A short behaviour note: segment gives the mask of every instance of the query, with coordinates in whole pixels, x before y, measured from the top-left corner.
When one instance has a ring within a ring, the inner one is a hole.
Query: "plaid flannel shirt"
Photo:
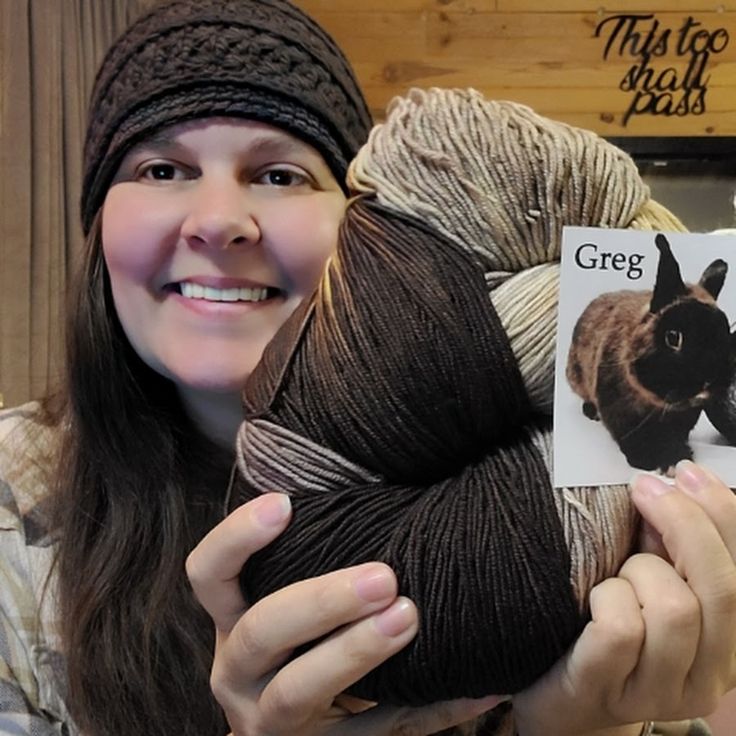
[[[24,441],[33,420],[34,404],[0,413],[0,734],[32,736],[70,736],[76,732],[64,702],[65,681],[63,660],[55,627],[54,585],[51,574],[54,550],[46,528],[43,511],[46,488],[39,465],[33,463]],[[45,429],[34,426],[34,436],[42,443]]]

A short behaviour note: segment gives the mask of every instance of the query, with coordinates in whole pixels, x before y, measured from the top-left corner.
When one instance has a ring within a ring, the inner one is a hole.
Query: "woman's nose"
[[[197,248],[206,247],[225,249],[229,247],[257,243],[262,235],[252,207],[253,203],[240,183],[233,179],[232,181],[202,182],[193,193],[193,200],[181,228],[181,234],[191,247]]]

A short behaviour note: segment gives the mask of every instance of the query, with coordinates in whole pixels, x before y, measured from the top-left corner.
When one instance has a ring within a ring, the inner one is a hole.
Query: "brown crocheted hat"
[[[82,225],[86,234],[125,152],[157,128],[190,119],[220,115],[244,117],[280,126],[315,147],[322,155],[343,187],[348,163],[365,141],[371,125],[370,113],[348,62],[331,37],[307,15],[286,0],[175,0],[162,4],[133,24],[110,49],[99,71],[92,94],[84,156],[84,175],[81,200]]]

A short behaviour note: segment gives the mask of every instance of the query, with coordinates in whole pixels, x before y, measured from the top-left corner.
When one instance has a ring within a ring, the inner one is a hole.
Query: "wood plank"
[[[427,10],[446,10],[457,11],[471,14],[476,13],[496,12],[498,9],[498,0],[428,0],[427,5]]]
[[[609,14],[632,12],[650,13],[654,12],[706,13],[711,12],[736,11],[736,0],[681,0],[616,0],[612,3],[592,3],[588,0],[362,0],[351,4],[349,12],[362,15],[368,15],[378,12],[411,12],[438,11],[459,12],[468,14],[496,12],[517,14],[534,13],[554,14],[563,13],[581,13],[590,12],[592,8],[602,7]],[[344,11],[347,4],[342,0],[292,0],[300,7],[315,17]]]
[[[429,37],[426,46],[427,52],[442,58],[451,58],[458,55],[468,58],[476,57],[485,59],[530,60],[552,62],[578,63],[596,61],[602,58],[611,37],[595,37],[585,23],[568,25],[566,33],[564,27],[550,28],[549,34],[533,36],[511,37],[499,35],[495,37],[481,32],[475,34],[454,32],[447,24],[431,25],[428,29]],[[621,48],[622,36],[612,40],[608,56],[609,61],[618,58],[635,60],[630,43]],[[653,58],[657,66],[669,65],[669,59],[676,59],[677,38],[670,35],[667,45],[667,54]],[[736,42],[729,42],[720,52],[711,54],[711,62],[736,59]],[[731,26],[720,26],[719,30],[736,38],[736,15],[729,15]],[[356,54],[365,54],[359,41],[354,46]],[[726,37],[721,35],[716,40],[716,48],[720,48]],[[571,46],[575,51],[571,56]],[[690,42],[688,35],[686,44]]]
[[[624,29],[617,33],[614,16],[610,16],[609,26],[600,27],[598,37],[596,32],[600,19],[594,14],[549,15],[535,14],[513,17],[508,14],[480,13],[472,16],[444,13],[430,13],[427,20],[427,52],[441,56],[452,56],[460,52],[463,56],[480,56],[484,58],[530,59],[571,62],[601,58],[610,44],[609,58],[620,55],[631,58],[643,48],[645,36],[653,26],[652,20],[634,26],[634,33],[640,37],[639,41],[626,38]],[[684,44],[680,32],[687,17],[677,13],[657,15],[657,39],[665,38],[666,50],[664,55],[656,57],[659,65],[665,59],[676,57],[681,50],[689,57],[691,49],[700,50],[708,47],[705,33],[711,34],[716,53],[711,53],[711,59],[736,59],[736,44],[729,39],[736,37],[736,13],[713,13],[698,17],[684,37]]]
[[[479,36],[469,37],[453,36],[437,39],[438,43],[431,42],[426,45],[427,52],[437,57],[451,60],[457,57],[482,59],[486,61],[513,62],[534,61],[538,64],[545,63],[557,63],[562,64],[588,62],[601,58],[604,45],[599,39],[588,36],[577,36],[570,33],[564,43],[560,37],[513,38],[502,38],[490,39]],[[359,41],[350,48],[356,59],[366,58],[368,49]],[[575,47],[575,55],[571,58],[570,45]],[[374,54],[377,46],[373,43]]]
[[[466,13],[544,13],[548,14],[563,13],[584,13],[598,7],[605,8],[606,13],[647,13],[676,10],[685,13],[699,13],[704,12],[736,10],[736,0],[723,0],[719,2],[712,0],[661,0],[615,0],[611,2],[590,2],[590,0],[426,0],[425,7],[429,10],[445,10]],[[392,9],[397,10],[408,3],[414,8],[421,4],[414,0],[396,0]],[[331,0],[322,0],[323,4],[328,4]],[[368,2],[379,2],[382,0],[368,0]]]
[[[627,125],[623,127],[621,114],[604,111],[558,109],[566,106],[552,104],[548,107],[533,106],[530,100],[516,90],[500,90],[497,99],[508,100],[526,104],[533,108],[538,114],[579,127],[591,130],[605,136],[736,136],[736,118],[732,101],[729,109],[710,111],[707,116],[670,117],[649,115],[635,116],[629,119]],[[375,121],[381,121],[385,118],[386,103],[371,105],[371,110]],[[724,103],[725,108],[730,106]]]
[[[513,63],[509,62],[479,63],[478,59],[454,58],[450,64],[445,60],[427,56],[423,62],[401,61],[368,61],[355,63],[356,74],[364,85],[373,87],[404,88],[409,86],[476,87],[481,90],[491,87],[546,87],[551,89],[584,88],[596,87],[610,91],[618,91],[620,82],[631,66],[627,63],[607,64],[600,62],[596,64],[569,66],[562,64],[546,64],[542,62]],[[708,67],[709,78],[708,89],[723,88],[732,92],[736,86],[736,62],[719,62]]]
[[[584,119],[588,128],[591,120],[595,120],[594,130],[607,130],[612,127],[617,129],[616,135],[634,135],[643,126],[642,119],[656,119],[664,131],[691,129],[689,135],[714,134],[708,130],[736,129],[736,104],[731,87],[709,89],[703,99],[703,114],[690,113],[682,116],[646,113],[641,115],[632,114],[624,124],[624,116],[635,101],[634,94],[598,87],[561,89],[557,88],[508,86],[507,81],[478,90],[490,99],[511,100],[530,106],[540,114],[575,124],[576,120]],[[393,97],[406,94],[409,86],[378,86],[366,85],[365,92],[375,117],[382,119],[387,105]],[[674,114],[682,98],[680,94],[676,94],[667,102],[660,100],[654,109],[661,113],[669,109]],[[644,110],[648,98],[643,98]],[[673,135],[682,133],[662,133]],[[470,85],[457,85],[463,88]]]
[[[490,99],[515,101],[530,106],[541,114],[547,115],[552,111],[561,114],[595,112],[608,118],[614,117],[629,107],[633,98],[626,93],[598,88],[554,89],[529,87],[525,88],[498,86],[481,92]],[[711,113],[734,113],[736,109],[736,101],[728,89],[708,90],[705,96],[705,105],[709,117]],[[407,93],[408,87],[378,87],[366,86],[365,90],[367,97],[374,101],[374,108],[384,108],[390,99]]]
[[[538,38],[569,38],[580,36],[594,37],[595,30],[599,23],[616,15],[612,12],[554,13],[531,12],[527,13],[493,12],[480,12],[471,14],[443,9],[426,13],[427,31],[429,36],[451,32],[463,38],[483,37],[489,39]],[[700,25],[693,30],[703,29],[712,30],[723,26],[729,31],[736,28],[736,12],[699,12],[694,18]],[[690,13],[678,10],[654,14],[660,29],[671,28],[673,32],[680,29]],[[603,28],[601,38],[608,37],[608,32]],[[642,26],[649,27],[651,22],[641,21]]]
[[[343,0],[291,0],[297,5],[315,18],[322,17],[331,13],[343,11],[349,4],[350,12],[363,15],[368,15],[378,12],[421,12],[433,6],[437,0],[362,0],[348,3]],[[495,0],[494,7],[485,9],[495,9]]]
[[[599,114],[591,113],[572,115],[565,122],[594,131],[603,136],[652,136],[656,137],[691,136],[736,136],[736,119],[733,112],[714,113],[708,116],[707,121],[703,118],[640,116],[632,119],[627,127],[622,127],[619,121],[608,122],[601,120]],[[554,113],[550,113],[550,117],[554,117]]]
[[[597,60],[603,53],[608,36],[597,38],[593,35],[600,18],[595,14],[539,14],[478,13],[472,16],[443,12],[419,16],[411,13],[376,13],[363,17],[352,12],[326,13],[323,19],[325,26],[345,48],[352,62],[390,56],[401,58],[422,56],[426,53],[450,57],[458,54],[468,58],[476,57],[493,60],[535,59],[541,62]],[[724,28],[736,37],[736,13],[708,13],[697,18],[703,29]],[[662,28],[679,29],[684,21],[681,13],[667,13],[657,17]],[[736,60],[736,43],[729,43],[717,57]],[[570,57],[570,43],[574,38],[575,56]],[[674,33],[668,46],[673,50],[676,42]]]
[[[627,108],[631,99],[627,93],[598,88],[555,89],[543,88],[524,88],[499,86],[482,93],[490,99],[515,101],[530,106],[541,114],[548,115],[550,110],[560,114],[598,112],[599,115],[614,116]],[[708,114],[718,112],[736,112],[736,101],[727,89],[717,91],[709,90],[705,98]],[[377,100],[383,94],[388,99],[406,94],[407,89],[380,87],[365,87],[366,94]]]
[[[422,63],[428,54],[426,38],[422,36],[415,36],[388,38],[379,39],[374,37],[348,36],[343,37],[339,34],[333,34],[337,42],[344,50],[353,65],[363,61],[402,59]]]
[[[424,39],[426,35],[426,20],[427,16],[425,12],[391,12],[377,11],[370,13],[352,11],[346,12],[332,12],[316,13],[312,16],[332,35],[339,44],[349,48],[356,39],[370,39],[379,49],[389,39]]]
[[[683,0],[679,2],[675,0],[616,0],[611,3],[597,3],[604,7],[607,13],[635,12],[650,12],[671,11],[676,8],[678,12],[689,13],[697,13],[713,11],[721,8],[725,11],[736,11],[736,2],[732,0],[724,0],[717,2],[710,0]],[[496,9],[501,12],[545,12],[549,13],[568,12],[581,12],[590,11],[592,2],[584,0],[497,0]]]

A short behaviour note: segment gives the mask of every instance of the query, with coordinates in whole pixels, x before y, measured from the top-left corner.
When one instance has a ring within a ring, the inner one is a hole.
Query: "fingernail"
[[[483,713],[496,707],[502,703],[510,701],[512,699],[510,695],[489,695],[474,701],[479,713]]]
[[[672,491],[672,486],[654,475],[647,473],[638,473],[630,480],[630,486],[640,492],[650,496],[660,496]]]
[[[697,494],[704,488],[707,483],[707,477],[703,470],[690,460],[682,460],[675,466],[675,478],[678,485],[685,491],[692,494]]]
[[[259,499],[259,503],[254,512],[258,522],[264,526],[278,526],[287,518],[291,510],[291,502],[288,495],[281,493],[272,493]]]
[[[375,625],[379,632],[388,637],[395,637],[404,632],[411,626],[415,619],[414,609],[409,600],[404,598],[400,598],[375,618]]]
[[[367,602],[375,602],[393,597],[396,593],[396,587],[395,578],[392,572],[387,568],[383,566],[372,566],[363,572],[354,580],[354,587],[358,596],[363,600]]]

